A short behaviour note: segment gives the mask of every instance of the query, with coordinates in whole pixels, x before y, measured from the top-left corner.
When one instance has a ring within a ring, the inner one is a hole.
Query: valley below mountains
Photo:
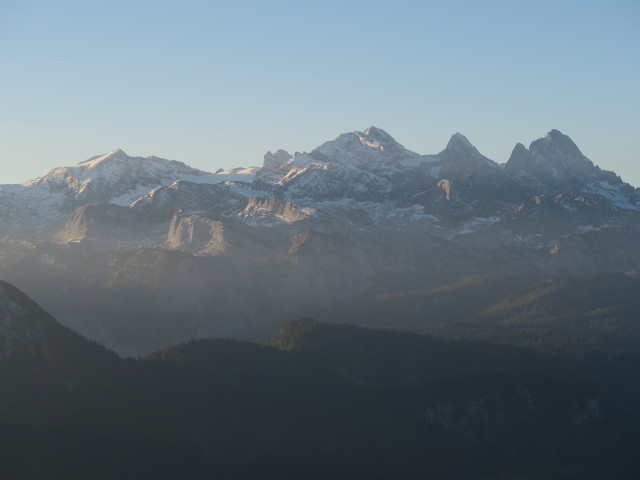
[[[123,355],[140,355],[187,339],[218,336],[257,340],[276,334],[283,319],[312,315],[323,320],[408,328],[424,326],[416,315],[379,315],[369,307],[380,297],[417,299],[411,292],[442,288],[476,275],[516,275],[518,280],[488,298],[499,304],[515,285],[525,288],[547,278],[637,272],[640,264],[640,190],[622,181],[616,174],[594,165],[568,137],[555,129],[526,147],[518,143],[506,164],[499,164],[483,156],[463,135],[456,133],[439,154],[423,155],[409,151],[382,130],[371,126],[368,130],[342,134],[307,153],[267,152],[262,166],[207,173],[178,162],[152,157],[130,157],[119,149],[69,167],[61,167],[21,185],[0,185],[0,277],[22,288],[65,325]],[[475,315],[492,304],[486,302],[467,311]],[[372,313],[370,318],[357,314],[362,308]],[[429,324],[438,320],[424,309]],[[440,308],[439,318],[454,316]]]
[[[380,128],[342,134],[308,152],[267,152],[261,167],[243,167],[211,173],[157,157],[132,157],[118,149],[17,185],[0,186],[0,478],[287,478],[330,479],[374,478],[503,479],[636,479],[640,468],[640,190],[586,158],[570,138],[555,129],[526,146],[517,143],[507,163],[499,164],[481,154],[462,134],[455,133],[441,153],[424,155],[409,151]]]
[[[637,436],[640,429],[638,394],[632,387],[640,374],[637,349],[614,355],[590,346],[589,356],[606,354],[595,373],[589,361],[565,355],[555,344],[545,345],[554,352],[539,353],[527,348],[476,341],[443,339],[432,335],[322,323],[307,319],[284,322],[277,337],[258,343],[226,339],[191,340],[136,359],[123,359],[63,326],[15,287],[0,281],[0,380],[3,389],[0,401],[0,476],[5,479],[59,479],[283,478],[336,479],[366,478],[511,479],[635,479],[640,466]]]

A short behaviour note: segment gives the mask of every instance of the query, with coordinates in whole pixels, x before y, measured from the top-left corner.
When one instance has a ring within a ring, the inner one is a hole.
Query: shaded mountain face
[[[541,138],[531,143],[528,150],[520,143],[516,145],[504,170],[516,173],[523,172],[530,175],[543,185],[550,187],[570,187],[579,188],[597,182],[602,182],[612,185],[623,185],[621,179],[612,172],[602,170],[585,157],[576,145],[569,137],[554,129]]]
[[[390,293],[432,289],[470,275],[517,273],[537,279],[556,275],[640,270],[637,245],[640,220],[640,193],[611,173],[600,169],[584,156],[570,138],[555,129],[526,148],[519,143],[505,166],[484,157],[463,134],[454,133],[443,152],[426,156],[409,151],[380,128],[372,128],[343,134],[306,153],[268,152],[260,169],[236,169],[210,175],[174,161],[135,157],[116,151],[67,168],[55,169],[43,177],[20,186],[0,186],[0,275],[25,287],[65,324],[125,354],[139,354],[185,338],[218,334],[254,339],[276,329],[281,319]],[[146,338],[140,324],[163,325]],[[95,300],[101,311],[86,320]],[[73,296],[76,291],[85,292],[80,300]]]
[[[4,446],[0,468],[1,478],[87,478],[98,474],[100,478],[291,478],[393,478],[401,471],[404,478],[490,478],[514,472],[534,478],[550,478],[560,471],[563,478],[635,478],[638,466],[636,436],[640,423],[630,411],[618,407],[600,384],[586,384],[577,364],[507,346],[439,339],[424,335],[328,324],[307,319],[285,322],[277,338],[260,344],[226,339],[194,340],[164,349],[137,360],[94,361],[95,350],[73,348],[74,339],[58,344],[69,352],[66,364],[47,361],[34,367],[29,356],[0,357],[0,436]],[[8,322],[56,322],[15,288],[3,283],[0,287],[0,303],[5,321],[7,308],[16,315]],[[40,352],[41,337],[35,332],[22,343],[31,356]],[[7,328],[0,330],[0,346],[14,339],[15,335]],[[57,346],[50,345],[46,351],[55,354]]]
[[[614,273],[603,273],[580,276],[564,276],[541,279],[536,279],[526,275],[510,274],[477,275],[463,278],[451,283],[423,291],[412,291],[376,296],[359,305],[359,311],[370,325],[382,325],[385,319],[396,315],[396,327],[418,329],[450,338],[473,340],[486,340],[529,347],[545,353],[559,353],[570,356],[583,357],[593,354],[608,356],[623,355],[640,355],[640,324],[637,319],[637,312],[640,308],[640,279],[632,274]],[[344,308],[345,315],[357,315]]]
[[[518,146],[506,167],[487,159],[460,133],[437,156],[409,152],[380,128],[344,134],[308,153],[268,153],[260,170],[219,172],[214,180],[175,163],[152,158],[136,160],[116,151],[21,186],[0,186],[0,278],[12,279],[69,327],[128,356],[154,353],[136,360],[123,360],[67,329],[13,286],[0,282],[0,440],[5,447],[0,467],[2,478],[86,478],[98,471],[107,478],[236,478],[493,478],[516,472],[531,478],[635,478],[639,467],[637,447],[640,361],[637,313],[640,227],[637,190],[589,162],[568,138],[555,131],[527,148]],[[309,316],[367,326],[410,328],[423,334],[324,324],[310,319],[286,322],[277,335],[282,319]],[[276,337],[259,344],[235,340],[193,339],[212,336],[250,339]]]
[[[0,280],[0,359],[15,361],[42,361],[50,363],[73,360],[84,361],[106,360],[115,356],[107,352],[104,348],[81,337],[76,333],[60,324],[49,314],[43,310],[26,295],[12,285]]]

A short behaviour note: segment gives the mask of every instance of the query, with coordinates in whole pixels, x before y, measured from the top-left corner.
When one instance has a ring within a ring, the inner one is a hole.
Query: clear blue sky
[[[554,127],[571,136],[586,155],[603,168],[616,171],[628,182],[640,186],[640,2],[636,0],[584,1],[332,1],[121,1],[58,1],[0,0],[0,183],[23,182],[56,166],[72,164],[119,147],[132,155],[154,155],[179,160],[211,172],[219,167],[260,165],[267,149],[309,150],[340,133],[375,126],[385,129],[406,147],[421,153],[438,153],[456,130],[464,134],[483,154],[504,163],[516,142],[528,143]]]

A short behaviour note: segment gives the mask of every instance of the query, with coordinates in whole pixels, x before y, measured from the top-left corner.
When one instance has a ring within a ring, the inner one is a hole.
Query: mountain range
[[[65,325],[123,354],[136,355],[191,338],[222,335],[255,340],[275,333],[283,319],[312,313],[333,318],[332,308],[339,304],[349,311],[370,305],[373,298],[438,288],[474,275],[517,274],[531,283],[555,276],[638,271],[640,260],[640,191],[587,159],[569,137],[554,129],[527,147],[517,144],[506,164],[499,164],[482,155],[462,134],[454,133],[443,152],[426,156],[409,151],[380,128],[342,134],[307,153],[267,152],[262,166],[207,173],[178,162],[152,157],[130,157],[119,149],[69,167],[57,168],[25,184],[0,186],[0,275],[28,292]]]
[[[0,186],[0,478],[100,478],[288,478],[331,479],[371,478],[514,479],[635,479],[639,470],[640,394],[640,191],[592,163],[568,137],[555,129],[526,147],[517,143],[506,165],[483,156],[462,134],[454,133],[443,152],[426,156],[409,151],[379,128],[340,135],[307,153],[267,152],[262,166],[207,173],[170,159],[131,157],[119,149],[21,184]]]

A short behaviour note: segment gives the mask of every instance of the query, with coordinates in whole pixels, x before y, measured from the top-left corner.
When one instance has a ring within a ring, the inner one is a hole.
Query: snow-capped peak
[[[46,192],[62,195],[59,201],[71,208],[80,203],[113,203],[121,205],[128,205],[152,189],[179,180],[184,180],[196,183],[215,183],[222,181],[221,177],[188,166],[182,162],[163,159],[155,156],[143,157],[130,157],[122,149],[116,149],[106,154],[96,156],[72,166],[54,168],[44,176],[22,184],[42,195]]]
[[[122,149],[118,148],[106,154],[95,156],[88,159],[79,163],[78,162],[78,166],[83,166],[89,168],[93,168],[101,163],[110,159],[119,159],[130,158]]]
[[[372,126],[361,132],[355,132],[356,134],[360,134],[361,141],[363,139],[369,142],[376,142],[384,148],[384,145],[397,145],[397,143],[393,137],[383,130],[374,126]]]
[[[374,164],[399,162],[420,157],[421,156],[406,149],[385,131],[377,127],[371,126],[365,130],[346,133],[337,136],[334,140],[326,142],[311,152],[311,156],[322,161],[333,161],[354,164],[370,165]]]

